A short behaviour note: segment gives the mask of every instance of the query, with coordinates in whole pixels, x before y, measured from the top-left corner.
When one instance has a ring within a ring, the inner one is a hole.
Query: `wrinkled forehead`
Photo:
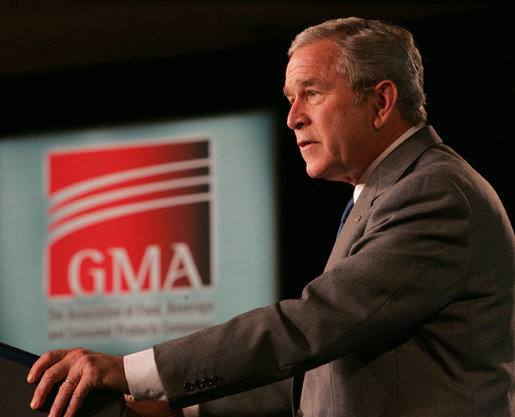
[[[321,39],[298,47],[291,56],[288,62],[287,69],[298,62],[308,65],[312,65],[323,64],[328,65],[336,62],[340,53],[340,50],[337,43],[331,39]]]
[[[299,47],[292,55],[286,68],[284,89],[286,94],[295,88],[301,88],[312,85],[316,82],[319,83],[338,75],[336,69],[337,60],[339,55],[339,51],[337,46],[334,41],[330,40],[318,41]]]

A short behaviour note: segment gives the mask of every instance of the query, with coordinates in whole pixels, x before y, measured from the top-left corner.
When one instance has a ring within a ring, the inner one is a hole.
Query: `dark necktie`
[[[351,198],[347,204],[342,216],[337,236],[338,237],[349,214],[354,205],[354,201],[352,197]]]

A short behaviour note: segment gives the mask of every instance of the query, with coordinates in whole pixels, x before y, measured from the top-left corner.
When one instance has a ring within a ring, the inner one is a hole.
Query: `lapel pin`
[[[358,223],[362,218],[362,216],[357,216],[359,217],[356,217],[354,221],[356,222],[354,223]]]

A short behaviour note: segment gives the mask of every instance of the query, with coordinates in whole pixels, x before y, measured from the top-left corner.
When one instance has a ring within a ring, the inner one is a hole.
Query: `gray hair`
[[[289,58],[298,48],[322,39],[333,39],[341,49],[337,64],[337,72],[348,81],[355,95],[357,105],[363,105],[365,101],[373,92],[376,85],[380,82],[387,79],[392,80],[398,87],[398,99],[397,106],[403,119],[413,124],[427,121],[427,115],[424,107],[426,100],[423,88],[423,67],[421,57],[410,32],[405,29],[379,21],[352,17],[330,20],[318,25],[310,27],[299,33],[293,41],[288,52]]]

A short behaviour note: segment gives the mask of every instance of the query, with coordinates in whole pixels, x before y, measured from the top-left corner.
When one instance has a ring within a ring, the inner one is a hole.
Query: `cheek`
[[[328,153],[334,156],[338,156],[347,146],[347,133],[345,127],[333,119],[329,121],[324,132],[325,139],[324,143],[324,147]]]

